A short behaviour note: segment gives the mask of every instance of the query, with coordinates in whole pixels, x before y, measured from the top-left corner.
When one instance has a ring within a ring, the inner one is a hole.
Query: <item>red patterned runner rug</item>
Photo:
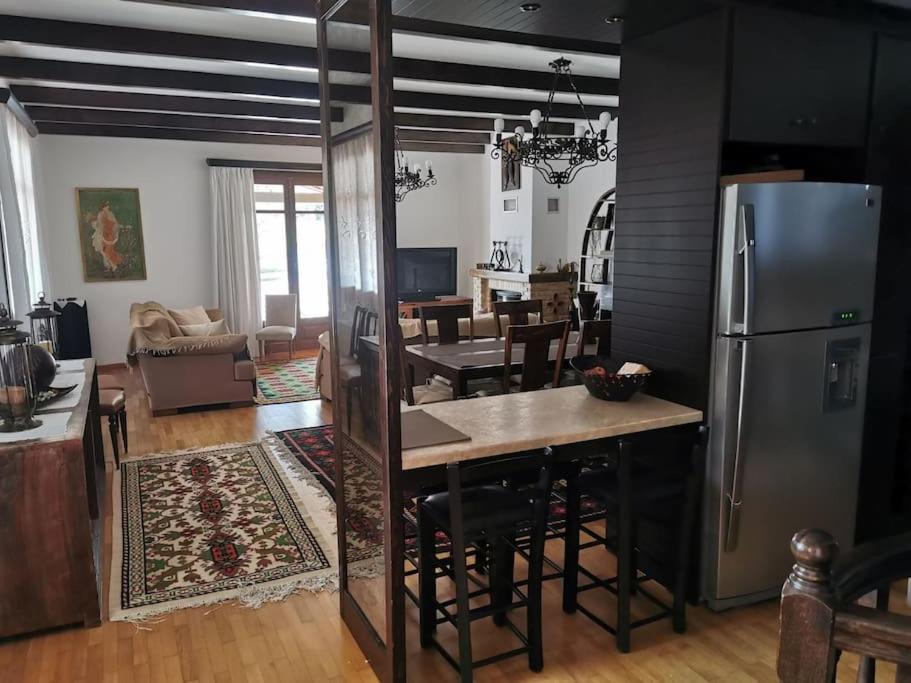
[[[326,513],[324,494],[317,488],[289,478],[278,455],[282,448],[273,437],[261,443],[232,444],[124,461],[114,476],[113,552],[110,597],[110,620],[139,621],[180,609],[235,600],[253,608],[265,602],[284,599],[299,590],[319,590],[338,586],[333,521]]]

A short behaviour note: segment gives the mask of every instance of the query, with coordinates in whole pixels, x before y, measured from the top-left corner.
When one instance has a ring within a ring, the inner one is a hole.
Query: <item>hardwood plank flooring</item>
[[[128,623],[106,621],[97,629],[68,628],[0,642],[0,682],[41,682],[225,683],[291,681],[375,681],[375,676],[339,616],[337,594],[302,594],[255,610],[229,605],[182,610],[138,628]],[[524,658],[514,658],[477,671],[477,681],[698,681],[776,681],[777,605],[775,601],[717,615],[702,607],[689,609],[689,629],[686,635],[675,635],[666,620],[634,631],[632,654],[618,654],[612,637],[579,614],[568,616],[561,611],[560,581],[545,584],[545,670],[539,674],[530,673]],[[126,385],[131,457],[162,451],[258,439],[268,431],[331,423],[331,404],[318,401],[247,408],[197,411],[153,419],[140,387],[140,378],[123,369],[109,370]],[[436,652],[420,650],[417,640],[417,610],[407,601],[409,681],[455,681],[456,675]],[[507,643],[503,630],[479,622],[475,635],[477,657]],[[613,568],[606,554],[591,549],[582,562],[605,574]],[[585,604],[611,618],[609,597],[594,591],[584,595]],[[106,503],[104,574],[107,587],[110,566],[111,512],[109,499]],[[856,657],[845,655],[838,680],[855,680]],[[453,648],[455,635],[442,625],[440,638]],[[555,541],[547,551],[557,559],[563,548]],[[883,667],[882,680],[891,680],[895,667]],[[897,589],[892,597],[898,605],[904,597]],[[524,613],[516,614],[518,625],[523,626]],[[108,458],[111,448],[104,428]]]

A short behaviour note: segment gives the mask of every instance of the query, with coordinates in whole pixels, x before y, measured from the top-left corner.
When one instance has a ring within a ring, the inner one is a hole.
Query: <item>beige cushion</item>
[[[125,403],[125,398],[123,390],[106,389],[98,391],[99,397],[99,401],[100,411],[102,415],[110,415],[118,412],[124,409]]]
[[[431,384],[415,386],[413,390],[415,405],[420,405],[453,400],[451,388],[443,385],[437,382],[431,382]]]
[[[181,330],[185,336],[198,336],[205,337],[231,334],[225,321],[223,319],[213,322],[185,325],[180,325]]]
[[[294,293],[285,295],[266,295],[265,300],[265,326],[287,326],[292,327],[296,325],[297,321],[297,297]]]
[[[296,334],[295,328],[281,325],[273,325],[262,328],[262,330],[256,333],[256,339],[264,341],[290,341],[294,339]]]
[[[357,364],[350,364],[346,365],[340,366],[339,371],[339,381],[344,384],[360,380],[361,374],[361,367]]]
[[[191,308],[181,309],[170,309],[168,311],[178,326],[194,325],[212,322],[203,306],[196,306]]]

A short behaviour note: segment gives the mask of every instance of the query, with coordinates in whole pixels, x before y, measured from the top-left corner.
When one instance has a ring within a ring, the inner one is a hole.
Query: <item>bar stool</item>
[[[616,637],[617,647],[622,652],[630,652],[631,630],[668,617],[672,618],[674,632],[682,633],[686,631],[685,596],[689,576],[690,554],[698,510],[704,461],[705,428],[701,427],[689,461],[674,473],[634,462],[632,441],[620,440],[617,461],[572,474],[567,481],[567,520],[564,565],[563,610],[568,613],[579,611]],[[617,596],[617,626],[612,626],[577,602],[578,592],[602,587]],[[617,576],[600,578],[579,564],[579,550],[602,544],[617,556]],[[602,536],[580,522],[580,500],[583,495],[591,496],[605,507],[606,529],[615,528],[615,534]],[[638,593],[658,607],[658,612],[633,622],[631,618],[631,597]],[[664,547],[669,551],[661,557],[653,556],[636,540],[643,530],[648,530],[651,537],[660,532]],[[668,605],[640,585],[649,581],[661,583],[673,595],[673,605]],[[580,546],[580,531],[595,539]],[[577,585],[580,573],[591,581],[583,586]]]
[[[124,454],[128,453],[127,419],[125,401],[125,394],[123,389],[99,389],[99,403],[100,415],[108,417],[109,427],[115,464],[118,468],[120,464],[120,456],[118,440],[118,432],[122,434]],[[99,377],[99,386],[101,383],[101,377]]]
[[[473,669],[527,652],[531,671],[540,671],[543,667],[541,588],[547,513],[551,487],[551,450],[539,453],[522,455],[502,460],[463,464],[452,463],[447,466],[448,491],[427,496],[418,506],[420,643],[423,648],[434,647],[459,673],[462,682],[473,681]],[[524,645],[475,662],[472,657],[471,622],[491,616],[497,626],[506,626]],[[465,553],[467,545],[487,544],[492,550],[493,561],[487,584],[470,572]],[[435,638],[436,625],[448,622],[458,630],[459,658],[454,658]],[[510,472],[527,472],[531,467],[539,472],[535,484],[521,488],[512,488],[498,484],[478,483],[507,478]],[[455,582],[456,598],[443,602],[437,601],[436,582],[438,575],[447,576]],[[528,561],[528,581],[515,581],[513,573],[516,551]],[[451,552],[447,558],[437,558],[436,535],[439,528],[450,538]],[[508,618],[508,611],[527,607],[526,633],[522,633]],[[532,538],[528,554],[518,549],[515,540],[517,535],[530,527]],[[490,605],[471,608],[470,600],[490,595]],[[472,592],[469,581],[479,588]],[[456,606],[454,615],[449,609]]]

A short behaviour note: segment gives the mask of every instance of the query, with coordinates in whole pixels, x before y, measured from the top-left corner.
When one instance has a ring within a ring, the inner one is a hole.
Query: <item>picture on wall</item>
[[[97,282],[131,280],[145,280],[147,276],[143,240],[139,190],[134,188],[76,188],[78,227],[85,282]]]
[[[502,191],[508,191],[519,190],[521,187],[521,163],[517,157],[518,149],[513,139],[506,139],[501,158],[501,169]]]

